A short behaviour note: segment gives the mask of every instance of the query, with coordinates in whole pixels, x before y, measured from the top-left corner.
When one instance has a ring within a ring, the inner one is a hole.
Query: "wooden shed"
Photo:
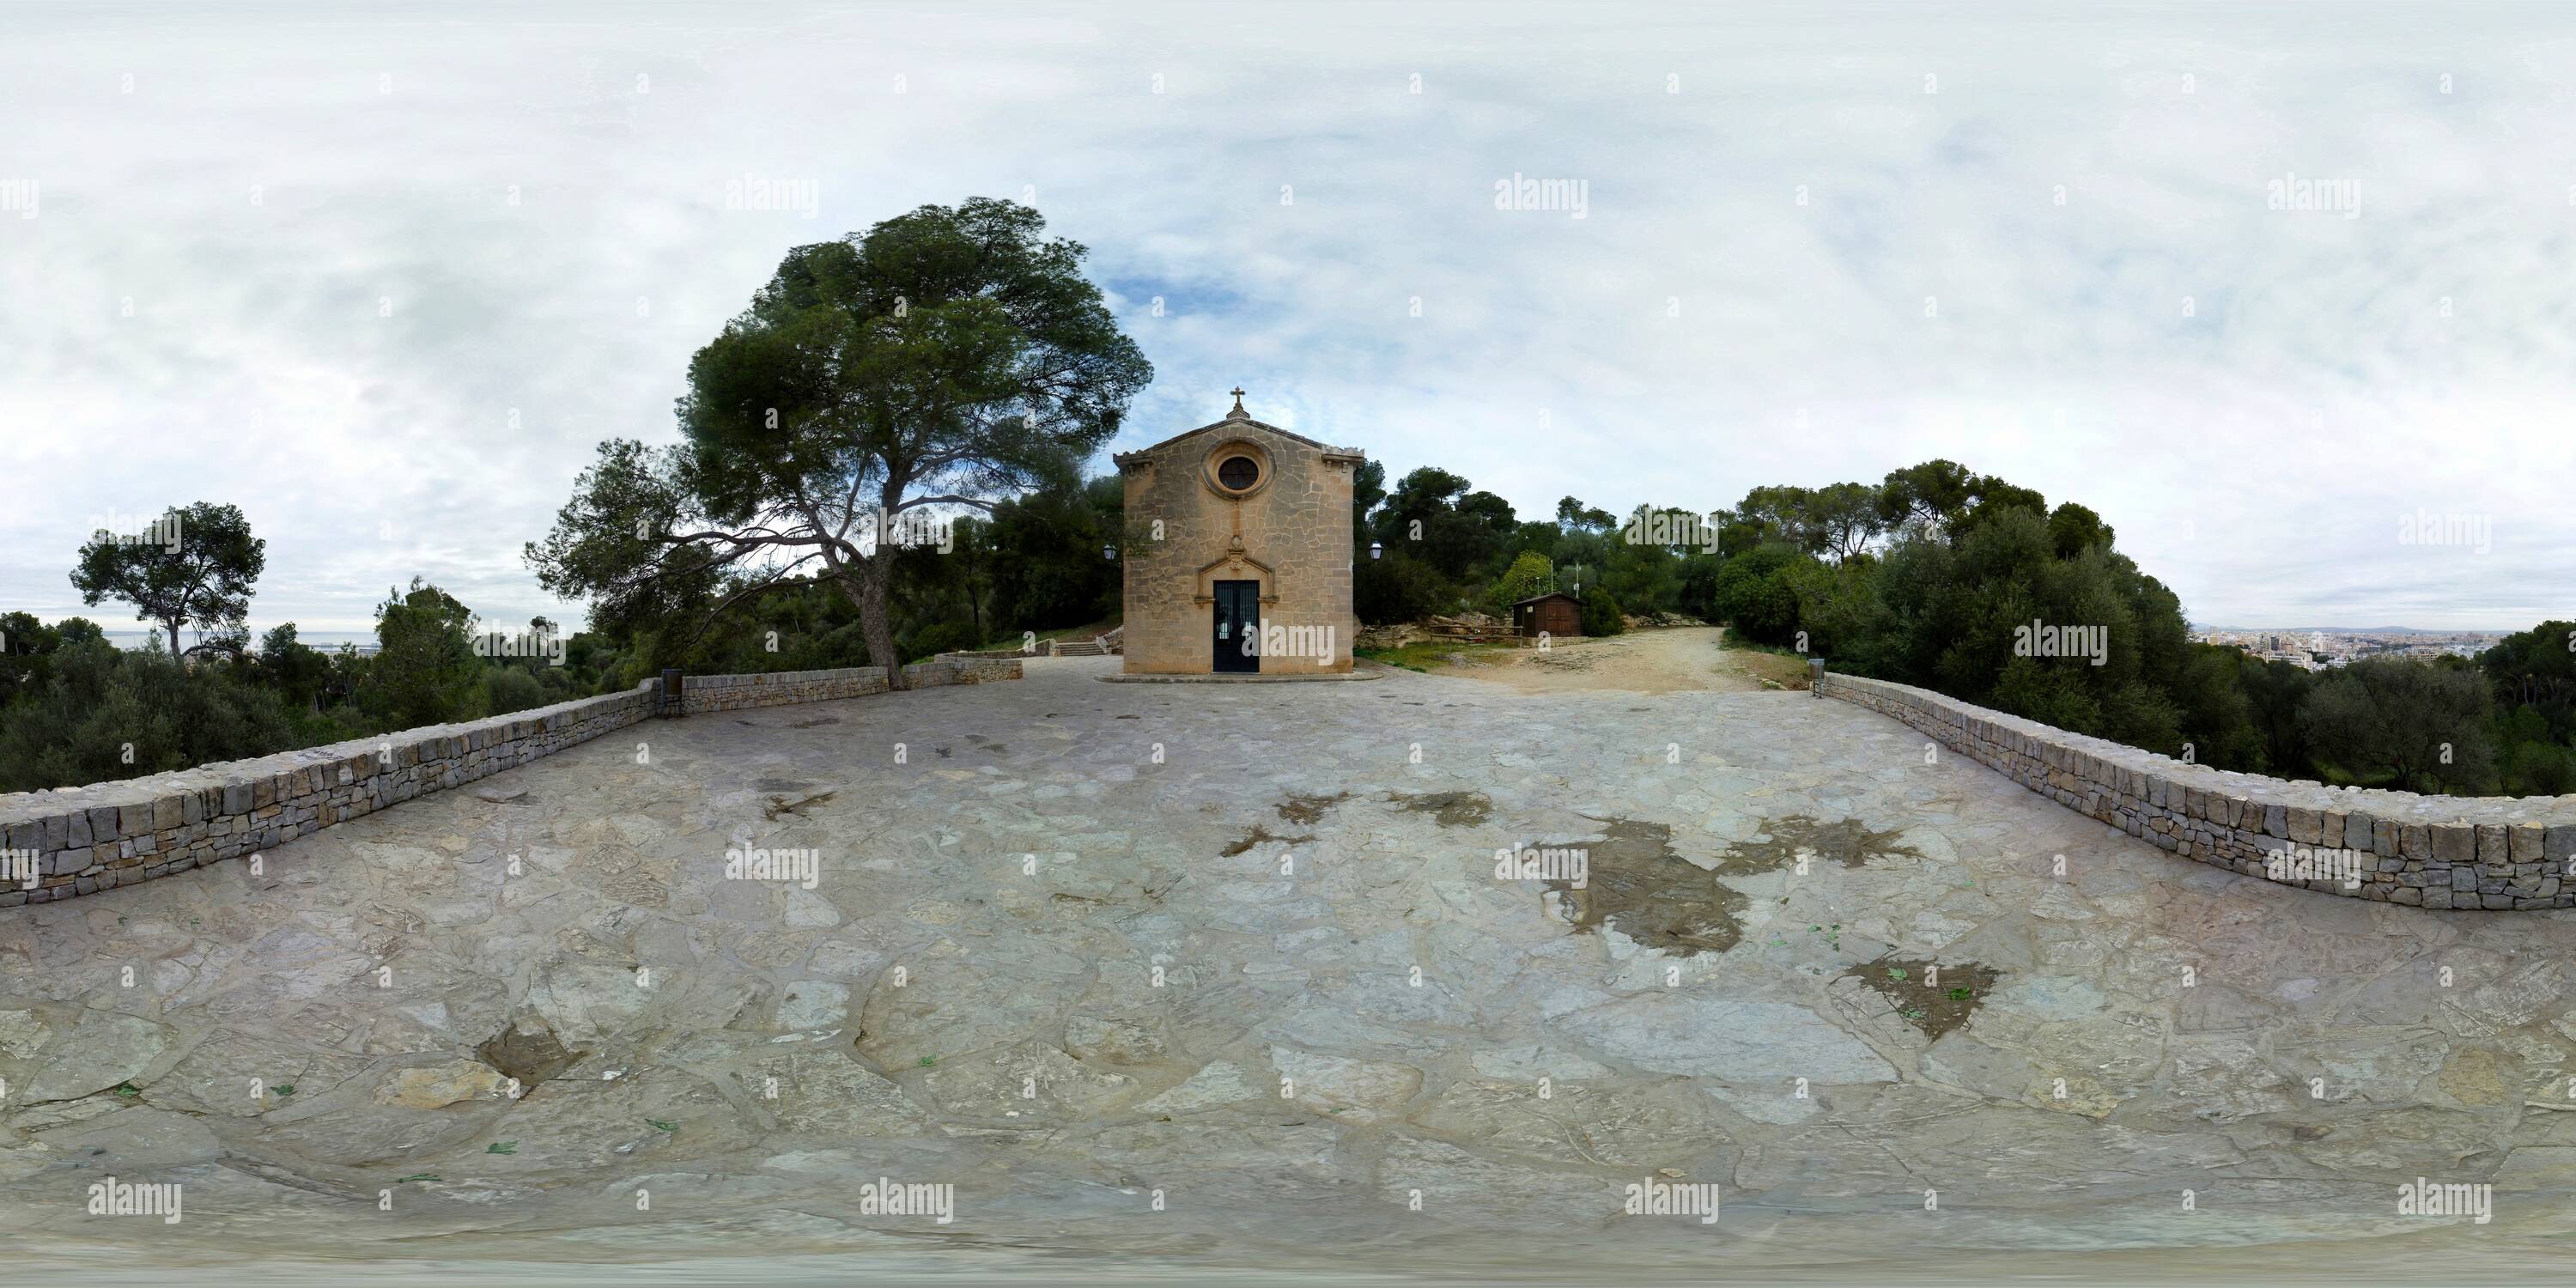
[[[1513,606],[1514,623],[1517,633],[1524,638],[1536,638],[1543,633],[1552,638],[1566,638],[1580,636],[1580,605],[1572,595],[1562,592],[1551,592],[1516,602]]]

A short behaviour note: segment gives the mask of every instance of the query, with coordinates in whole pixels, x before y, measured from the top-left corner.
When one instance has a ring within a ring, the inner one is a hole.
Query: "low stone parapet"
[[[271,848],[403,800],[467,784],[664,713],[658,678],[629,690],[461,724],[437,726],[85,787],[0,796],[0,907],[87,895]],[[883,667],[757,675],[685,676],[680,684],[682,714],[854,698],[888,691]],[[937,687],[1021,678],[1020,664],[1015,661],[927,662],[904,668],[908,687]]]
[[[2177,854],[2246,875],[2335,894],[2437,909],[2527,910],[2576,906],[2576,796],[2516,798],[2455,797],[2341,788],[2212,769],[1996,712],[1912,686],[1824,672],[1817,693],[1875,710],[2071,809]]]

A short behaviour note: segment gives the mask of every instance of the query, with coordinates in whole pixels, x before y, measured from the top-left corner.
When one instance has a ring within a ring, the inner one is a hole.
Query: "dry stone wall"
[[[864,667],[831,670],[721,676],[684,676],[680,687],[683,714],[696,714],[808,702],[847,699],[888,692],[884,668]],[[941,687],[1022,678],[1021,664],[1017,658],[945,655],[939,660],[905,666],[907,688]]]
[[[2341,789],[2217,770],[2035,723],[1909,686],[1827,672],[1817,692],[1886,714],[2065,806],[2177,854],[2243,874],[2345,896],[2439,909],[2525,910],[2576,906],[2576,797],[2469,798]]]
[[[666,713],[658,679],[635,689],[458,725],[439,726],[73,789],[0,795],[0,908],[86,895],[261,851],[413,797],[457,787]],[[883,667],[763,675],[687,676],[680,686],[682,715],[857,697],[887,691]],[[934,687],[1021,678],[1018,661],[927,662],[904,668],[910,687]]]

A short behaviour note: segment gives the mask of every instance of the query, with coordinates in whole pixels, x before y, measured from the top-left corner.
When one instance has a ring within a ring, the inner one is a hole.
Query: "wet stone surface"
[[[1584,880],[1552,879],[1545,883],[1577,929],[1597,932],[1606,926],[1649,948],[1683,957],[1729,950],[1742,938],[1740,919],[1750,900],[1709,872],[1684,861],[1672,850],[1668,825],[1611,819],[1602,837],[1548,843],[1539,850],[1580,852],[1585,858]]]
[[[1531,694],[1408,672],[1365,685],[1102,685],[1113,659],[1046,659],[1022,681],[660,723],[334,828],[263,856],[65,903],[0,912],[0,1205],[32,1269],[67,1247],[118,1246],[145,1257],[448,1255],[531,1259],[1018,1249],[1259,1264],[1472,1267],[1649,1262],[1782,1268],[1875,1248],[2224,1245],[2232,1269],[2276,1246],[2413,1249],[2471,1226],[2397,1215],[2395,1186],[2419,1177],[2494,1185],[2493,1240],[2560,1232],[2576,1180],[2576,958],[2567,914],[2458,915],[2364,903],[2232,876],[2099,826],[1958,757],[1922,764],[1918,735],[1866,710],[1793,693]],[[186,1185],[186,1239],[83,1211],[88,1186],[108,1176]],[[1623,1187],[1650,1177],[1724,1186],[1719,1225],[1622,1216]],[[1547,837],[1591,851],[1587,890],[1495,875],[1496,854]],[[871,1212],[861,1188],[883,1179],[954,1185],[953,1222]],[[811,856],[811,879],[727,879],[728,850]]]

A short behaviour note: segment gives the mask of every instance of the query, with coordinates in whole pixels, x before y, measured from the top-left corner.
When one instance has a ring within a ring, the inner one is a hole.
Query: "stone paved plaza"
[[[1071,1272],[1108,1258],[1289,1270],[1709,1267],[1869,1277],[1875,1267],[2050,1268],[2050,1255],[2129,1247],[2082,1266],[2288,1275],[2332,1257],[2374,1267],[2497,1257],[2562,1233],[2576,1158],[2568,913],[2440,914],[2281,888],[2171,856],[2064,810],[1874,714],[1797,692],[1537,693],[1399,671],[1369,685],[1114,685],[1109,658],[1034,661],[1024,681],[650,722],[457,791],[406,803],[264,855],[94,897],[0,912],[0,1206],[28,1268],[248,1257],[518,1259],[549,1266],[710,1255],[1051,1258]],[[2418,1178],[2494,1185],[2494,1222],[2398,1215],[2397,1186]],[[185,1223],[84,1214],[90,1184],[182,1182]],[[1717,1183],[1722,1218],[1622,1215],[1626,1186]],[[878,1213],[868,1205],[880,1181],[954,1185],[954,1220]],[[1585,883],[1497,877],[1498,849],[1584,853]],[[728,877],[728,852],[760,851],[790,878],[810,851],[813,882]]]

